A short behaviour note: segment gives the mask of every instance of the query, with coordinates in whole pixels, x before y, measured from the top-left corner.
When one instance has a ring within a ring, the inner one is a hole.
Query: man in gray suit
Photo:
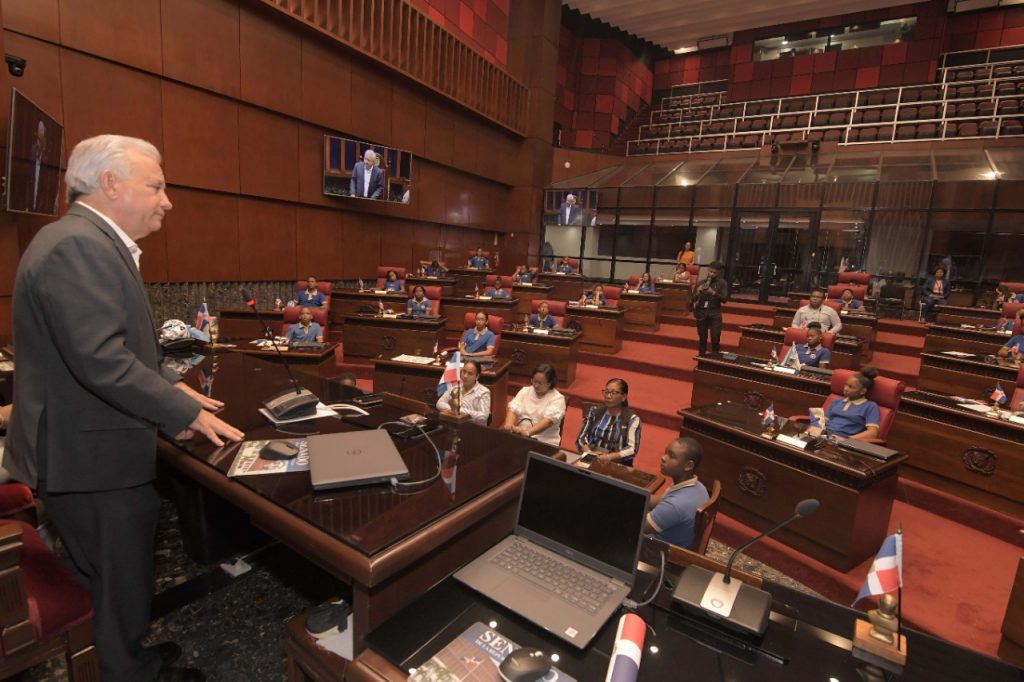
[[[353,168],[350,184],[350,195],[365,198],[378,199],[382,196],[384,188],[383,172],[376,163],[376,153],[371,149],[367,149],[364,154],[363,161],[356,164]]]
[[[70,208],[65,216],[41,229],[23,254],[17,271],[13,301],[14,341],[19,353],[5,464],[13,477],[38,491],[69,554],[73,570],[90,591],[96,616],[96,638],[103,682],[204,679],[199,670],[167,667],[181,650],[171,642],[144,650],[140,643],[149,630],[149,611],[153,588],[153,549],[159,502],[155,489],[157,431],[182,440],[201,433],[218,446],[226,439],[240,440],[243,434],[211,413],[223,405],[180,383],[176,374],[162,366],[162,353],[139,268],[141,252],[135,241],[159,230],[170,208],[158,151],[147,141],[105,134],[80,142],[71,153],[65,178]]]

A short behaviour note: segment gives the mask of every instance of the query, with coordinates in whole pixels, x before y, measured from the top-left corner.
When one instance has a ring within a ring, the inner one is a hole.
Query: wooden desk
[[[983,326],[994,327],[1002,315],[999,310],[964,306],[942,305],[937,305],[933,308],[937,323],[956,326],[963,324],[968,324],[976,326]]]
[[[443,453],[450,449],[456,432],[462,440],[457,457],[458,477],[439,478],[417,494],[398,494],[386,485],[313,493],[307,472],[232,478],[225,477],[239,446],[215,448],[204,439],[182,444],[161,440],[158,453],[163,462],[249,515],[255,525],[352,588],[355,651],[361,651],[363,634],[512,530],[527,452],[531,450],[554,456],[558,449],[535,440],[466,422],[442,427],[431,435]],[[220,417],[244,430],[248,439],[281,437],[256,410],[261,400],[286,385],[264,361],[242,354],[231,353],[221,356],[216,395],[227,403]],[[371,408],[369,417],[327,418],[309,422],[310,430],[326,433],[371,428],[424,406],[408,399],[390,395],[384,405]],[[423,437],[395,442],[414,480],[428,478],[436,472],[436,454]],[[302,374],[297,379],[328,403],[346,395],[339,384]],[[186,382],[198,389],[198,369],[186,374]],[[207,525],[217,525],[218,519],[210,516]]]
[[[689,314],[692,310],[692,290],[690,285],[686,283],[679,283],[671,281],[657,280],[656,285],[659,292],[663,295],[662,310],[666,312]]]
[[[580,324],[583,333],[580,343],[580,348],[585,351],[609,354],[618,352],[621,348],[624,323],[624,311],[615,307],[589,307],[571,304],[566,307],[565,323],[568,327],[571,321]]]
[[[430,276],[417,277],[407,276],[405,281],[407,291],[411,291],[414,286],[420,285],[425,287],[432,286],[440,287],[442,296],[454,296],[457,284],[457,280],[452,277],[428,277]]]
[[[330,319],[333,331],[343,332],[344,318],[349,315],[366,314],[375,314],[379,303],[400,313],[406,311],[407,307],[408,296],[405,292],[393,293],[376,293],[372,290],[342,289],[336,289],[332,294],[330,313]]]
[[[998,381],[1010,399],[1016,383],[1018,368],[1007,360],[1000,358],[993,362],[985,362],[982,356],[973,355],[965,358],[961,358],[941,353],[922,353],[920,370],[916,388],[927,391],[987,400]]]
[[[555,300],[574,301],[578,301],[586,287],[586,282],[582,276],[578,274],[537,273],[536,280],[539,284],[549,285],[553,287],[551,298]]]
[[[524,315],[529,316],[532,311],[532,300],[553,300],[552,295],[554,287],[550,285],[538,284],[514,284],[512,288],[512,295],[519,302],[515,312],[521,319]]]
[[[501,339],[498,349],[498,357],[510,360],[510,375],[527,379],[531,378],[533,369],[540,363],[549,364],[555,369],[559,384],[563,387],[571,385],[575,381],[578,349],[582,333],[577,331],[563,330],[558,333],[540,334],[523,329],[506,328],[502,333]]]
[[[911,458],[902,465],[900,475],[1024,520],[1024,426],[988,416],[959,406],[949,395],[918,390],[905,393],[887,440],[888,446],[908,454]]]
[[[444,371],[444,365],[422,364],[385,359],[374,359],[373,391],[378,392],[387,392],[421,401],[431,405],[435,405],[439,397],[437,389],[440,378]],[[504,359],[500,359],[493,363],[484,363],[480,383],[490,390],[492,422],[500,425],[505,418],[508,401],[508,379],[510,362]]]
[[[651,294],[630,292],[623,290],[620,294],[619,307],[625,311],[624,323],[625,329],[657,331],[660,326],[660,319],[663,296],[660,292]]]
[[[442,298],[441,305],[441,310],[447,319],[445,330],[448,339],[456,341],[461,338],[465,330],[464,322],[465,314],[469,313],[474,315],[478,312],[484,312],[489,315],[501,317],[505,324],[511,324],[515,322],[516,310],[518,303],[517,299],[483,299],[470,297],[462,297]]]
[[[849,312],[840,316],[842,324],[841,335],[854,337],[862,339],[861,352],[861,363],[864,364],[870,361],[877,332],[878,317],[873,314]],[[776,308],[773,322],[776,327],[790,327],[797,308],[781,308]]]
[[[783,354],[785,331],[777,327],[766,325],[750,325],[741,327],[741,336],[739,344],[739,354],[746,355],[767,360],[773,347],[777,349],[781,362]],[[834,347],[831,352],[832,358],[829,364],[829,369],[858,369],[861,365],[861,354],[862,340],[856,337],[840,335],[834,339]]]
[[[970,328],[941,324],[928,324],[928,330],[922,352],[939,353],[947,350],[967,352],[983,355],[994,355],[1012,336],[1008,333],[998,332],[991,328],[984,329]]]
[[[774,371],[751,364],[756,362],[763,363],[763,359],[739,356],[734,359],[724,358],[721,353],[697,358],[692,392],[691,405],[698,406],[727,401],[745,403],[761,411],[773,403],[776,414],[784,417],[807,414],[809,408],[822,406],[826,397],[830,394],[831,376],[805,372],[790,374]]]
[[[435,344],[443,346],[446,317],[403,318],[399,319],[378,317],[371,315],[346,315],[343,319],[346,331],[343,349],[345,362],[363,361],[384,356],[392,357],[400,354],[423,355],[431,352]]]
[[[306,373],[325,378],[331,377],[338,374],[336,355],[337,343],[328,343],[321,349],[300,350],[296,349],[282,350],[281,354],[286,358],[289,366],[293,371]],[[282,363],[276,350],[257,348],[249,344],[237,344],[231,351],[245,354],[277,364]]]
[[[478,287],[481,292],[485,289],[485,283],[487,275],[492,275],[497,274],[495,269],[477,269],[464,266],[449,268],[447,272],[447,277],[455,280],[453,296],[472,295]]]
[[[722,481],[720,512],[757,530],[766,530],[790,515],[797,502],[806,498],[816,498],[824,502],[817,514],[785,528],[772,537],[844,573],[875,555],[886,534],[888,521],[897,485],[897,466],[908,458],[901,454],[885,462],[827,445],[816,452],[803,451],[761,436],[761,415],[756,409],[740,403],[724,403],[679,410],[684,422],[679,434],[696,438],[713,457],[706,457],[701,464],[701,479]],[[783,427],[783,433],[795,433],[794,424],[788,421]]]
[[[266,337],[264,328],[251,308],[225,308],[217,311],[219,335],[217,339],[221,341],[232,340],[246,340],[261,339]],[[281,310],[266,310],[260,309],[259,313],[275,335],[280,335],[285,313]]]

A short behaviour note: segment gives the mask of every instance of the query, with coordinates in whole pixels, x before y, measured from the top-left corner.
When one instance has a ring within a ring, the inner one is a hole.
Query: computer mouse
[[[271,440],[260,450],[259,457],[265,460],[281,460],[290,459],[296,457],[299,451],[297,447],[287,441],[279,440]]]
[[[551,664],[547,655],[543,652],[534,648],[522,647],[508,654],[499,666],[499,673],[502,679],[508,682],[535,682],[541,680],[551,670]]]

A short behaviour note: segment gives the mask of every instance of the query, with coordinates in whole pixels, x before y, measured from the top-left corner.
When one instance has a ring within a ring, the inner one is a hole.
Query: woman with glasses
[[[566,409],[565,397],[556,389],[557,379],[554,368],[547,364],[540,364],[535,367],[531,376],[531,384],[521,389],[508,407],[504,429],[556,446],[560,446],[560,432]]]
[[[576,441],[576,446],[581,455],[593,454],[600,460],[606,462],[617,462],[627,465],[631,464],[639,449],[641,434],[641,419],[628,407],[628,385],[623,379],[613,378],[607,382],[603,392],[604,404],[592,406],[585,417]]]

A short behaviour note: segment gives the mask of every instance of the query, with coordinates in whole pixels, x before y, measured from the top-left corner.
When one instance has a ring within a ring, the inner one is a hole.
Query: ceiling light
[[[698,47],[696,46],[685,46],[687,47],[682,47],[675,50],[674,51],[675,54],[683,54],[691,52],[697,51]]]

